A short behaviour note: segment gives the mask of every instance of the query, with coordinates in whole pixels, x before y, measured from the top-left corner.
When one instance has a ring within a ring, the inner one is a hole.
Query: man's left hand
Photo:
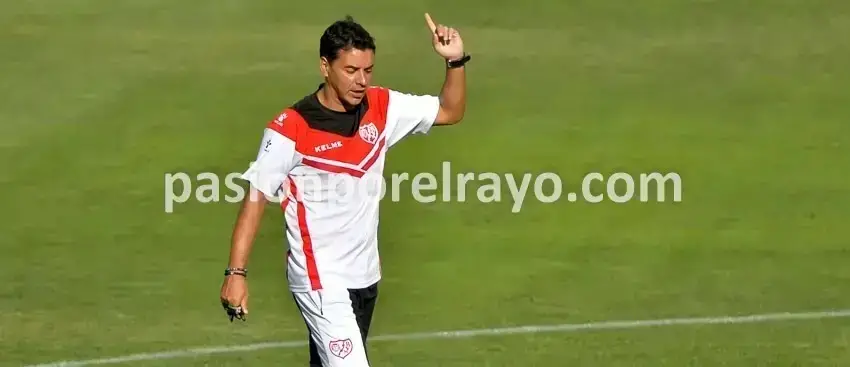
[[[457,30],[453,28],[445,26],[441,24],[436,25],[428,13],[425,13],[426,22],[431,32],[432,36],[433,47],[439,55],[447,60],[454,60],[462,58],[464,55],[464,51],[463,42]]]

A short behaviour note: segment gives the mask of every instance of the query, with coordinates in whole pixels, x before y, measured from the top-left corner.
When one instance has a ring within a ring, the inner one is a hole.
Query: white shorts
[[[323,289],[309,292],[293,292],[295,300],[307,325],[311,337],[317,348],[318,355],[324,367],[370,367],[367,356],[360,327],[352,303],[348,289]]]

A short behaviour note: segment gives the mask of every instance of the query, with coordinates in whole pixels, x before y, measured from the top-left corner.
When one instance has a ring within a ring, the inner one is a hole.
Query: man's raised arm
[[[424,17],[432,35],[433,47],[438,54],[446,60],[447,69],[444,83],[439,97],[440,101],[440,108],[433,125],[449,125],[457,123],[463,119],[466,108],[466,85],[465,64],[471,57],[464,52],[463,42],[457,30],[443,25],[436,25],[427,12]]]

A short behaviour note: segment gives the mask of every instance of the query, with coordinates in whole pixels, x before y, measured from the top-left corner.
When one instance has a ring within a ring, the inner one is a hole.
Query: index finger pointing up
[[[436,32],[436,26],[430,15],[427,13],[425,13],[425,17],[427,24],[430,29],[432,33]]]

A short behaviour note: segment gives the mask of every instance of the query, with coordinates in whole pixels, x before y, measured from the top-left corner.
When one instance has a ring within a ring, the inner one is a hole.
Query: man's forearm
[[[265,204],[265,198],[259,194],[260,200],[247,199],[244,201],[239,213],[236,224],[233,230],[229,263],[229,267],[234,268],[245,268],[247,266],[254,240],[260,224],[264,210]]]
[[[461,66],[456,68],[447,68],[445,79],[440,95],[440,99],[441,109],[445,112],[448,122],[458,122],[463,118],[466,107],[466,86],[465,67]]]

